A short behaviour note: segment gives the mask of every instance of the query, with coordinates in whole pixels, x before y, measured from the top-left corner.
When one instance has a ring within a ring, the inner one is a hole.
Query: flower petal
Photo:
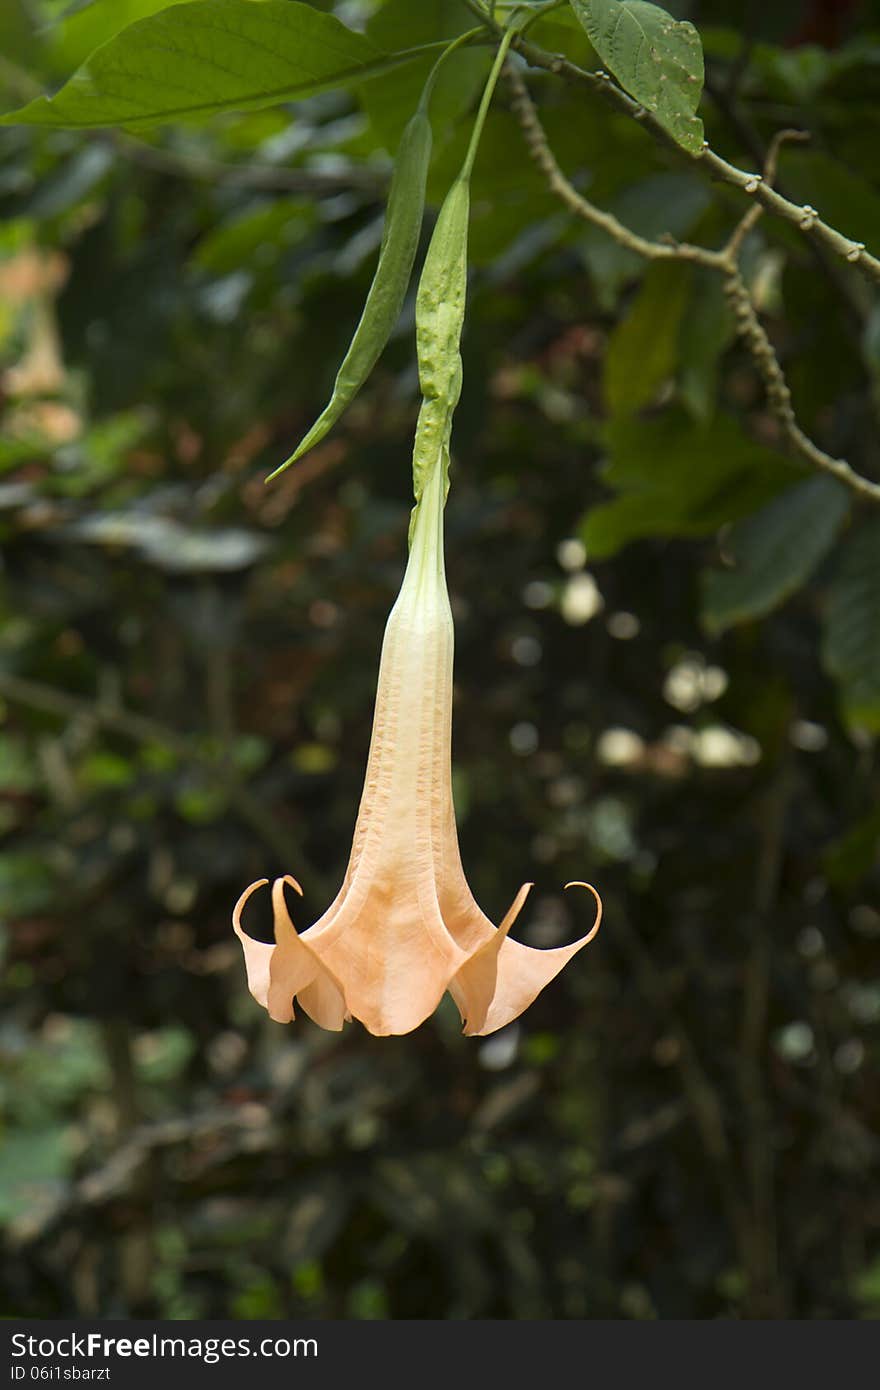
[[[499,952],[533,885],[527,882],[521,887],[505,917],[497,928],[492,928],[491,936],[475,949],[450,983],[449,990],[456,1002],[467,1034],[476,1034],[485,1022],[497,988]],[[487,920],[474,903],[475,914],[481,919],[480,925]]]
[[[523,889],[498,931],[497,963],[494,993],[482,1019],[465,1012],[456,991],[452,991],[465,1023],[464,1032],[468,1035],[485,1036],[503,1027],[515,1019],[530,1005],[545,986],[561,971],[571,958],[594,938],[599,929],[602,915],[601,899],[593,886],[582,882],[566,883],[566,888],[577,886],[587,888],[595,897],[597,908],[596,919],[588,934],[568,946],[549,949],[536,949],[508,939],[506,933],[523,900]],[[458,989],[470,1007],[472,999],[479,1002],[483,976],[477,973],[477,987],[471,985],[472,995],[468,996]],[[479,958],[488,948],[484,946],[476,954]],[[477,965],[478,972],[486,967],[484,962]],[[456,978],[460,983],[463,971]]]
[[[243,947],[249,991],[276,1022],[291,1022],[294,1016],[292,1000],[296,995],[307,1014],[322,1027],[335,1031],[341,1029],[343,1021],[349,1017],[338,981],[296,933],[283,898],[283,885],[286,880],[301,894],[299,883],[288,875],[273,884],[273,902],[276,945],[252,939],[244,930],[241,923],[242,912],[251,895],[269,881],[264,878],[250,885],[240,896],[233,913],[233,928]]]
[[[272,895],[276,947],[270,962],[267,1008],[270,1015],[276,1022],[290,1022],[294,1017],[293,998],[297,997],[305,1011],[320,1027],[338,1032],[349,1015],[340,982],[296,931],[288,911],[284,895],[284,884],[288,883],[301,895],[303,890],[289,874],[274,880]]]
[[[345,1001],[350,1013],[376,1036],[399,1035],[412,1031],[434,1011],[465,958],[445,928],[437,906],[432,878],[419,883],[414,875],[402,880],[394,871],[363,871],[362,867],[330,922],[320,921],[303,936],[312,950],[343,985]]]
[[[268,999],[270,960],[275,948],[270,944],[254,940],[241,927],[241,914],[251,895],[259,888],[267,884],[268,880],[264,878],[249,885],[240,896],[233,911],[233,928],[243,948],[249,992],[263,1008],[268,1008]]]

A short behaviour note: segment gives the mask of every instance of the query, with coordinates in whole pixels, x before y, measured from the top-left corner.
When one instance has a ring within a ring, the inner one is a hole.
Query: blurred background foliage
[[[350,91],[149,134],[5,128],[0,135],[0,803],[4,1010],[0,1034],[2,1311],[27,1316],[579,1318],[876,1317],[880,1312],[878,763],[874,736],[880,725],[880,522],[786,457],[751,363],[734,339],[719,285],[685,266],[650,269],[554,204],[529,159],[502,89],[488,125],[474,180],[473,272],[448,519],[448,568],[457,624],[455,785],[465,864],[477,897],[496,921],[524,876],[539,885],[523,938],[548,945],[577,933],[580,907],[558,891],[567,878],[591,877],[605,897],[604,933],[512,1028],[483,1041],[464,1041],[450,1001],[414,1036],[391,1039],[273,1025],[248,996],[229,911],[245,883],[287,871],[302,879],[309,921],[328,903],[345,865],[367,750],[381,631],[403,569],[416,396],[411,303],[369,387],[331,438],[273,486],[263,485],[325,401],[373,271],[391,151],[425,73],[412,64]],[[783,152],[781,187],[880,252],[880,16],[859,0],[669,4],[699,25],[708,64],[702,113],[712,148],[750,169],[777,128],[809,129],[811,144]],[[768,216],[747,245],[748,280],[790,379],[800,420],[823,446],[879,478],[880,312],[870,286]],[[717,244],[742,206],[587,92],[540,75],[529,80],[561,166],[636,229]],[[164,7],[161,0],[2,0],[0,97],[6,110],[59,83],[115,28]],[[475,22],[459,0],[339,0],[337,13],[389,48],[450,36]],[[430,194],[434,207],[456,169],[488,58],[464,51],[438,94]],[[596,62],[562,8],[534,32],[546,47]]]

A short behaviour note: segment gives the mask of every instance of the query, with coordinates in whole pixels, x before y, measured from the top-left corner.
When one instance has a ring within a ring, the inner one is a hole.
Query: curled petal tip
[[[237,926],[240,921],[241,914],[250,896],[258,889],[268,883],[268,878],[263,878],[252,883],[242,892],[233,909],[233,919]]]
[[[267,879],[263,878],[249,885],[240,896],[233,910],[233,929],[241,944],[244,952],[248,987],[252,995],[264,1008],[268,1007],[268,994],[270,979],[270,959],[274,948],[268,944],[251,938],[241,924],[241,915],[248,900],[255,891],[268,883]]]
[[[529,885],[523,885],[507,915],[495,933],[468,960],[453,980],[451,990],[462,1015],[465,1036],[486,1036],[511,1022],[529,1006],[541,991],[564,967],[571,958],[594,938],[599,928],[602,912],[601,898],[593,885],[576,880],[565,887],[585,887],[592,893],[596,902],[596,918],[588,934],[566,946],[544,949],[530,947],[508,938],[507,933],[528,892]]]
[[[303,891],[298,881],[291,874],[285,874],[281,876],[281,880],[293,888],[299,896],[303,896]]]
[[[601,897],[593,885],[584,881],[570,881],[564,885],[565,890],[574,887],[582,887],[588,890],[594,897],[596,904],[596,916],[594,924],[588,935],[584,939],[583,944],[586,944],[594,938],[601,926],[603,907]]]

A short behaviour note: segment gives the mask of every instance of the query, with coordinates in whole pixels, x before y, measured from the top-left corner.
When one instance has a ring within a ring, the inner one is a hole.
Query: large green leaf
[[[354,82],[399,61],[383,53],[366,37],[350,30],[335,17],[291,0],[190,0],[132,24],[97,50],[54,97],[41,97],[0,119],[4,122],[66,127],[129,126],[208,116],[218,112],[266,106]]]
[[[692,153],[700,152],[703,139],[703,123],[695,114],[701,95],[704,75],[702,45],[696,29],[688,22],[674,20],[665,10],[644,0],[571,0],[572,6],[600,57],[628,93],[649,111],[680,145]]]
[[[844,713],[850,724],[880,732],[880,522],[873,520],[858,530],[846,547],[840,569],[832,586],[826,620],[823,653],[827,669],[840,683]]]
[[[688,267],[658,262],[648,270],[643,283],[625,316],[618,323],[609,340],[605,360],[604,384],[607,407],[612,415],[633,414],[650,403],[660,387],[673,373],[677,364],[679,327],[689,285]]]
[[[830,549],[849,510],[849,495],[842,485],[827,477],[814,477],[787,490],[754,515],[739,523],[732,531],[727,548],[733,556],[734,568],[726,571],[710,571],[704,576],[703,618],[708,630],[717,633],[736,623],[764,615],[780,604],[803,584]]]
[[[731,417],[718,414],[706,425],[698,424],[679,409],[669,409],[653,419],[622,417],[611,422],[605,433],[609,459],[603,469],[604,480],[619,492],[619,496],[590,510],[580,530],[593,558],[607,558],[635,539],[657,536],[689,537],[709,534],[719,526],[749,514],[792,483],[800,472],[782,456],[755,443]]]

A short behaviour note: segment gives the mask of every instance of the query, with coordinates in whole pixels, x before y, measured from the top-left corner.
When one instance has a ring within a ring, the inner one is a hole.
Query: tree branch
[[[735,318],[738,333],[745,343],[765,387],[768,404],[782,427],[786,438],[794,451],[813,467],[834,477],[856,494],[880,505],[880,484],[869,480],[859,474],[844,460],[835,458],[825,452],[808,437],[798,423],[793,409],[790,390],[777,356],[756,311],[738,268],[734,267],[725,277],[725,290]]]
[[[604,231],[621,245],[648,260],[688,260],[717,270],[722,263],[717,253],[686,243],[663,243],[647,240],[624,225],[612,214],[598,208],[576,190],[559,168],[523,79],[511,63],[505,69],[512,91],[512,105],[521,125],[529,152],[553,192],[575,215]]]
[[[769,186],[775,181],[780,150],[785,143],[806,143],[810,136],[802,130],[785,129],[775,134],[768,148],[764,163],[763,178]],[[733,231],[725,247],[726,254],[734,258],[738,257],[747,236],[760,219],[765,209],[760,203],[754,203],[743,214]]]
[[[854,332],[861,333],[866,316],[866,308],[858,287],[836,255],[832,258],[815,239],[808,239],[808,246],[817,264],[848,311]],[[727,85],[720,87],[706,74],[705,89],[743,147],[756,164],[762,167],[766,164],[768,152],[758,134],[740,112],[735,101],[735,92]],[[777,192],[785,193],[775,178],[772,183]],[[751,44],[747,43],[742,51],[746,61]],[[809,139],[808,134],[804,131],[804,138]]]
[[[518,34],[510,45],[531,66],[588,87],[598,93],[616,109],[639,121],[654,137],[681,157],[698,166],[713,178],[736,188],[753,198],[763,206],[810,236],[812,240],[859,269],[876,284],[880,285],[880,261],[866,250],[864,244],[844,235],[823,221],[816,209],[795,204],[770,187],[762,174],[747,172],[730,163],[710,149],[706,142],[698,155],[689,155],[645,108],[626,94],[605,71],[589,72],[561,55],[551,53]],[[497,38],[503,30],[478,0],[463,0],[467,7]]]
[[[652,242],[638,235],[612,215],[595,207],[575,189],[559,168],[522,76],[508,63],[507,74],[512,90],[512,105],[522,127],[529,152],[555,194],[577,217],[603,230],[623,246],[650,261],[675,260],[702,265],[721,274],[738,331],[765,386],[767,402],[776,417],[793,452],[812,467],[834,476],[854,493],[875,503],[880,503],[880,484],[860,476],[845,460],[833,458],[812,441],[798,424],[792,405],[790,390],[773,346],[759,318],[739,268],[738,258],[743,242],[763,211],[763,205],[755,204],[741,218],[724,247],[719,251],[674,241]],[[782,131],[776,136],[769,149],[764,174],[755,177],[768,192],[776,171],[779,149],[786,140],[800,138],[800,132]]]

